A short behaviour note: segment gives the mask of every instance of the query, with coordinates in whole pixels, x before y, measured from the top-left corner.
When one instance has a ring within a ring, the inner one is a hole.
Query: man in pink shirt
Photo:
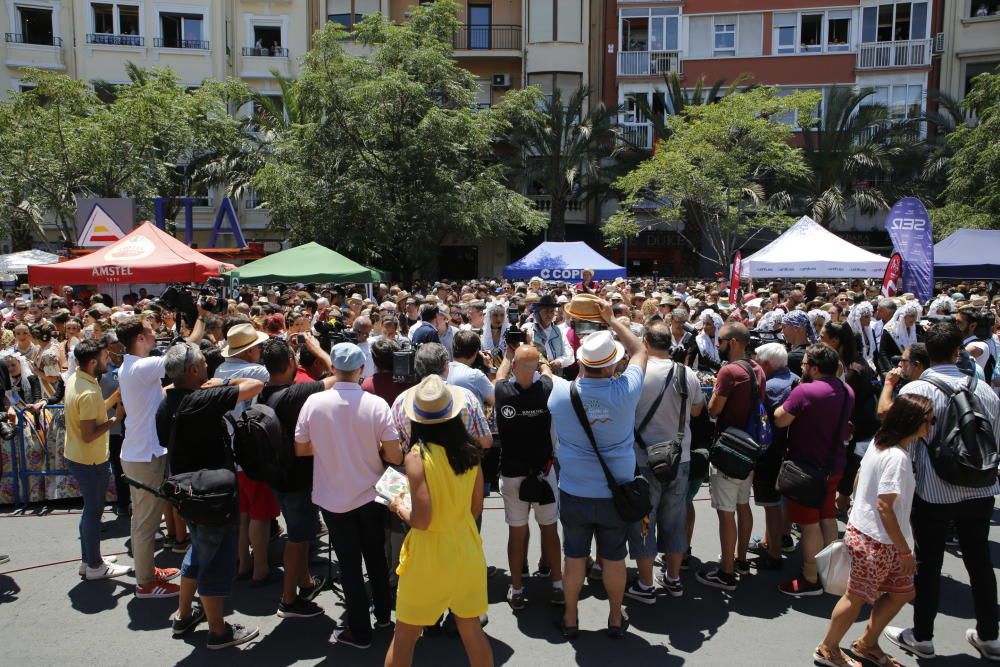
[[[380,397],[363,391],[359,384],[364,369],[364,353],[356,344],[338,343],[331,352],[336,381],[332,389],[311,395],[301,409],[295,431],[295,451],[298,456],[314,456],[312,501],[322,509],[339,563],[347,613],[347,626],[335,632],[335,641],[360,648],[371,647],[372,630],[369,602],[361,566],[363,557],[371,584],[376,627],[388,627],[391,609],[384,529],[388,509],[376,502],[375,484],[384,472],[384,461],[396,465],[403,464],[403,455],[388,404]]]

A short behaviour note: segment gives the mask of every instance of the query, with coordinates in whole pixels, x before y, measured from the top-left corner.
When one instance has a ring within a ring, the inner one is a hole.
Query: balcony
[[[653,129],[651,124],[646,122],[622,122],[618,124],[619,136],[619,143],[627,147],[640,149],[644,150],[651,150],[653,145]]]
[[[288,48],[274,47],[242,47],[242,56],[259,57],[270,57],[287,58],[289,54]]]
[[[91,33],[86,35],[86,43],[94,45],[122,46],[135,47],[144,47],[144,37],[137,35],[121,35],[101,33],[95,34]]]
[[[188,49],[197,50],[209,50],[211,43],[207,40],[196,40],[178,39],[158,37],[154,39],[154,46],[158,48]]]
[[[932,39],[926,39],[864,43],[859,46],[856,70],[867,70],[896,68],[929,67],[931,63],[932,47]]]
[[[586,207],[583,201],[572,199],[567,202],[565,217],[566,223],[586,223]],[[546,215],[550,215],[552,208],[552,197],[548,195],[528,195],[528,198],[532,200],[534,209]]]
[[[20,33],[5,33],[5,42],[13,44],[61,47],[63,43],[61,38],[48,35],[27,35]]]
[[[680,60],[678,51],[620,51],[618,55],[618,64],[617,73],[621,76],[656,76],[672,72],[680,72]]]
[[[455,32],[453,36],[453,46],[455,50],[467,52],[506,51],[520,51],[522,45],[521,38],[521,27],[516,25],[498,25],[461,25]]]

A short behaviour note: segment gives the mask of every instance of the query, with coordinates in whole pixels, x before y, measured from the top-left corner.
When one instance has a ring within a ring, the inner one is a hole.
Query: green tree
[[[654,143],[667,139],[671,133],[669,116],[682,115],[687,107],[712,104],[727,96],[754,89],[757,85],[751,84],[752,76],[745,73],[738,76],[727,87],[725,79],[719,79],[706,89],[706,81],[703,76],[698,78],[692,88],[686,88],[678,72],[663,73],[663,80],[667,91],[664,99],[665,115],[657,114],[645,96],[637,97],[636,108],[642,118],[650,121],[653,131]]]
[[[806,91],[779,98],[774,88],[758,88],[744,94],[728,96],[715,104],[690,107],[671,121],[673,132],[651,158],[617,182],[616,186],[625,194],[621,211],[610,218],[603,230],[607,243],[617,244],[643,230],[633,209],[635,205],[653,203],[658,209],[658,221],[675,223],[694,253],[724,267],[737,247],[764,229],[782,229],[793,221],[784,211],[789,201],[787,186],[809,174],[801,149],[790,146],[792,127],[774,118],[794,112],[808,116],[816,107],[819,94]]]
[[[252,180],[270,212],[273,226],[296,242],[314,240],[369,264],[398,268],[406,275],[434,259],[447,236],[471,241],[486,237],[516,238],[526,229],[538,229],[544,222],[532,209],[529,201],[504,185],[502,167],[494,160],[493,144],[509,130],[512,118],[530,112],[535,99],[530,92],[512,91],[490,111],[474,112],[476,82],[470,73],[456,66],[451,54],[458,7],[454,2],[442,0],[416,10],[404,25],[393,25],[382,15],[374,15],[357,26],[356,40],[371,51],[367,57],[354,57],[344,51],[344,31],[331,23],[315,34],[315,46],[303,59],[300,78],[293,84],[300,119],[272,144],[267,164]]]

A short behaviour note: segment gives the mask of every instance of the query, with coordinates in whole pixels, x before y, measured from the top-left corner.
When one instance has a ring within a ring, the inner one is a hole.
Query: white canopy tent
[[[889,259],[858,247],[832,233],[807,216],[803,216],[800,220],[764,248],[743,259],[743,275],[752,279],[772,279],[780,277],[827,278],[881,278]]]
[[[33,249],[0,256],[0,273],[5,274],[24,274],[28,273],[28,267],[35,265],[46,265],[56,263],[60,261],[60,256],[55,254],[36,249]]]

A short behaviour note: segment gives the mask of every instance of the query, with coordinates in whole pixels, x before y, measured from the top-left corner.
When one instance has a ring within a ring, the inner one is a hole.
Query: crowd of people
[[[120,301],[76,287],[11,290],[3,295],[2,383],[9,428],[53,405],[65,405],[65,460],[82,496],[80,576],[87,580],[135,576],[137,598],[178,598],[172,633],[182,636],[207,621],[209,648],[226,648],[254,639],[259,630],[225,619],[224,602],[238,579],[258,588],[282,582],[275,613],[283,619],[326,614],[316,598],[331,582],[309,570],[310,544],[328,530],[347,613],[335,641],[368,649],[376,629],[396,626],[385,664],[408,665],[424,628],[441,625],[460,634],[472,665],[493,664],[486,635],[487,579],[499,570],[485,560],[480,532],[484,498],[498,486],[507,526],[508,602],[514,613],[527,605],[529,518],[533,512],[542,552],[534,575],[548,578],[559,631],[569,641],[577,636],[580,592],[587,579],[608,592],[607,636],[620,639],[628,630],[624,601],[655,606],[661,594],[684,597],[696,516],[693,498],[706,483],[719,523],[720,558],[692,574],[698,585],[738,594],[740,580],[755,570],[783,571],[789,554],[801,550],[802,565],[775,592],[799,598],[825,592],[816,557],[841,534],[851,559],[849,583],[812,658],[822,665],[892,664],[880,637],[919,657],[931,657],[945,544],[956,538],[968,573],[976,621],[966,638],[988,660],[1000,660],[996,582],[987,541],[997,484],[1000,295],[987,283],[938,284],[938,296],[924,304],[908,293],[890,299],[866,282],[771,283],[744,295],[724,281],[595,280],[587,270],[579,283],[490,280],[402,285],[243,287],[227,297],[208,289],[174,287],[171,294],[130,293]],[[112,477],[118,514],[131,519],[131,567],[101,555],[100,521]],[[387,466],[406,474],[410,492],[385,499],[375,489]],[[280,515],[287,537],[281,570],[273,570],[266,553]],[[184,485],[207,498],[200,509],[164,500],[165,488]],[[865,604],[873,605],[866,632],[845,653],[840,644]],[[159,568],[153,559],[159,544],[185,556],[181,568]],[[889,626],[904,604],[914,602],[914,627]],[[763,508],[765,524],[755,538],[750,500]],[[635,560],[637,575],[629,581],[627,560]]]

